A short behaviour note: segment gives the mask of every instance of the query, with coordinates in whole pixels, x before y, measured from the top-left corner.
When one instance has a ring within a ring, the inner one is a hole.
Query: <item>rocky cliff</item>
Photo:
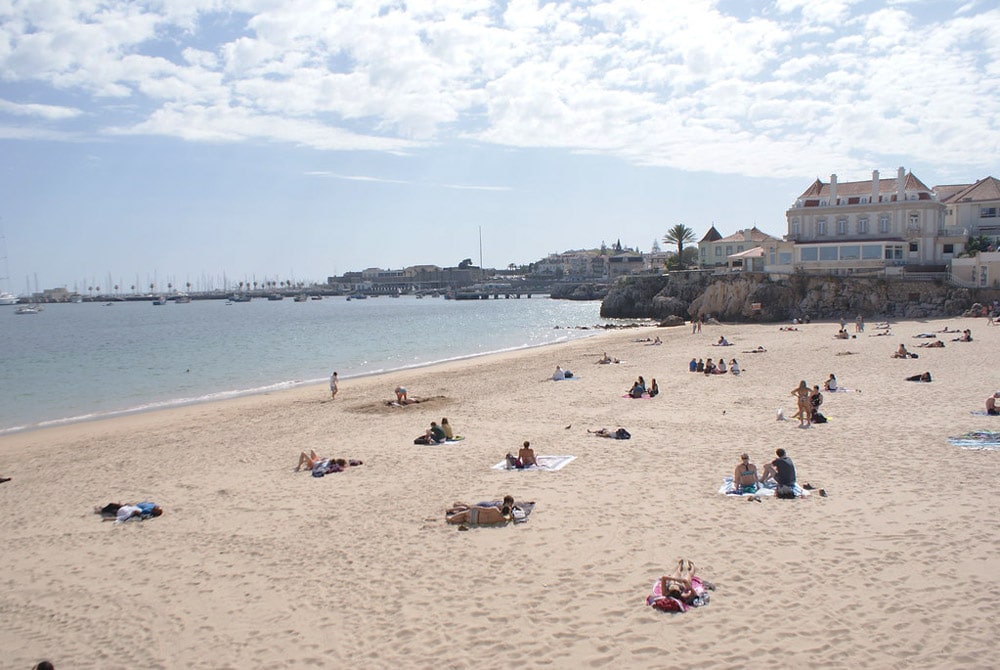
[[[997,290],[959,288],[942,281],[915,281],[825,276],[793,275],[786,279],[772,280],[767,275],[743,273],[720,276],[697,273],[674,273],[667,276],[626,277],[620,280],[611,288],[601,307],[601,316],[608,318],[650,318],[662,320],[669,316],[677,316],[687,319],[709,316],[728,321],[753,321],[774,322],[806,317],[818,320],[848,318],[860,314],[868,318],[921,318],[957,316],[969,309],[974,302],[989,302],[1000,297]]]

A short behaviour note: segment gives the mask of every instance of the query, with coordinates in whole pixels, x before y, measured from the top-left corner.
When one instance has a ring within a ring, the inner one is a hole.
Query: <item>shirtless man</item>
[[[533,465],[538,466],[534,451],[530,446],[530,441],[524,441],[522,446],[519,450],[517,458],[520,464],[520,468],[524,468]]]
[[[744,453],[741,456],[741,461],[735,468],[733,480],[736,491],[741,494],[753,494],[758,490],[759,479],[756,465],[750,462],[748,454]]]
[[[1000,391],[997,391],[991,396],[986,399],[986,408],[987,414],[992,415],[1000,415],[1000,408],[997,407],[997,399],[1000,398]]]

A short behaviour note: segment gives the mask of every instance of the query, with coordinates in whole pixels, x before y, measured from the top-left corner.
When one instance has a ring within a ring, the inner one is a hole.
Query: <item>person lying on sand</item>
[[[885,331],[869,335],[871,337],[891,336],[892,334],[890,330],[883,330]]]
[[[631,435],[624,427],[620,427],[614,430],[611,430],[604,428],[593,430],[588,429],[588,433],[601,437],[615,439],[627,439]]]
[[[962,332],[958,329],[950,329],[946,326],[941,330],[936,332],[943,333],[955,333]]]
[[[926,342],[918,344],[918,348],[944,348],[945,346],[944,342],[940,340],[935,340],[932,342]]]
[[[501,525],[513,520],[514,504],[514,498],[507,494],[499,507],[483,505],[472,506],[461,503],[457,503],[446,511],[446,522],[450,524],[491,525]]]
[[[763,353],[767,351],[763,346],[759,345],[755,349],[747,350],[743,350],[742,354],[743,353]]]
[[[299,461],[295,471],[298,472],[304,467],[309,470],[310,470],[323,459],[313,449],[308,454],[304,451],[300,453]]]
[[[660,576],[660,595],[646,602],[651,605],[661,599],[676,599],[688,606],[698,606],[708,603],[707,594],[699,595],[694,584],[696,569],[692,561],[681,559],[678,563],[678,567],[669,575]],[[714,590],[714,585],[699,579],[702,587],[709,590]]]
[[[137,503],[117,503],[113,502],[101,507],[95,507],[95,513],[100,514],[103,520],[109,520],[113,519],[119,524],[132,519],[143,520],[160,516],[163,512],[162,508],[154,503],[146,501]]]
[[[910,376],[904,379],[907,381],[920,382],[924,382],[928,383],[932,381],[931,375],[928,371],[921,374],[917,375]]]

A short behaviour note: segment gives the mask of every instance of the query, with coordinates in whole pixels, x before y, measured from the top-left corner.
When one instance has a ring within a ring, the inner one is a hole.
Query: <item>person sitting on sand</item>
[[[794,486],[796,482],[796,475],[794,465],[792,461],[783,448],[778,448],[776,452],[777,459],[766,465],[759,481],[762,484],[772,480],[779,486]]]
[[[566,378],[564,370],[559,366],[557,365],[555,370],[551,378],[554,381],[564,380]]]
[[[655,378],[652,378],[650,386],[648,390],[648,394],[650,398],[656,397],[659,393],[658,385]]]
[[[734,357],[730,362],[729,370],[731,375],[738,376],[742,372],[737,360]]]
[[[711,358],[708,358],[705,364],[704,370],[704,374],[709,375],[714,374],[716,367]]]
[[[944,348],[945,346],[944,342],[940,340],[933,340],[935,341],[920,343],[917,347],[924,348]]]
[[[811,391],[805,380],[802,380],[799,386],[792,390],[790,394],[796,397],[797,401],[797,411],[795,417],[801,421],[799,427],[809,427],[811,420],[812,408],[810,399],[811,395]]]
[[[505,495],[499,507],[491,505],[480,505],[472,506],[460,503],[454,505],[446,511],[446,522],[450,524],[491,525],[498,525],[505,524],[512,520],[515,506],[513,496]]]
[[[830,373],[829,378],[824,383],[824,388],[825,390],[833,392],[837,391],[837,381],[835,375],[832,373]]]
[[[904,379],[907,381],[920,382],[928,382],[928,383],[932,381],[931,375],[928,371],[921,374],[917,375],[910,376]]]
[[[997,408],[997,399],[1000,398],[1000,391],[996,391],[995,393],[986,399],[986,411],[988,415],[1000,415],[1000,409]]]
[[[439,444],[444,442],[447,438],[446,432],[433,420],[424,435],[429,439],[429,444]]]
[[[696,367],[696,372],[700,373],[704,372],[705,364],[703,359],[698,359],[698,361]]]
[[[451,440],[455,438],[454,432],[451,425],[446,417],[442,418],[440,427],[444,434],[447,440]]]
[[[759,477],[756,465],[750,462],[750,459],[747,453],[743,453],[740,458],[740,462],[735,468],[733,480],[735,491],[741,494],[754,494],[759,488]]]
[[[835,338],[840,339],[849,339],[849,335],[846,329],[840,329],[836,335],[835,334]]]
[[[620,363],[620,359],[610,357],[605,351],[602,357],[598,361],[599,364],[603,364]]]
[[[909,353],[902,342],[900,344],[896,352],[891,355],[892,358],[897,358],[904,359],[911,357],[910,351]]]
[[[400,404],[407,404],[408,398],[407,393],[407,389],[401,386],[397,386],[394,391],[396,396],[396,402]]]
[[[716,345],[717,346],[731,346],[731,343],[726,339],[724,335],[722,337],[721,335]]]
[[[724,358],[720,358],[715,370],[714,369],[714,374],[726,374],[728,371],[725,360]]]
[[[696,372],[698,363],[696,358],[692,358],[689,364],[689,372]]]
[[[516,457],[509,453],[506,457],[509,469],[523,469],[532,466],[538,466],[537,459],[534,451],[530,446],[530,441],[524,441]]]
[[[971,329],[967,329],[963,330],[961,336],[957,338],[953,338],[952,342],[953,341],[962,342],[971,342],[972,340]]]

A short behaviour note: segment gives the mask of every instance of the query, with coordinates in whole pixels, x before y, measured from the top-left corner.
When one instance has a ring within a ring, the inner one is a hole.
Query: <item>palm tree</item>
[[[677,245],[677,249],[678,269],[684,269],[683,252],[684,244],[695,240],[695,234],[693,230],[682,224],[677,224],[669,229],[663,239],[665,243]]]

